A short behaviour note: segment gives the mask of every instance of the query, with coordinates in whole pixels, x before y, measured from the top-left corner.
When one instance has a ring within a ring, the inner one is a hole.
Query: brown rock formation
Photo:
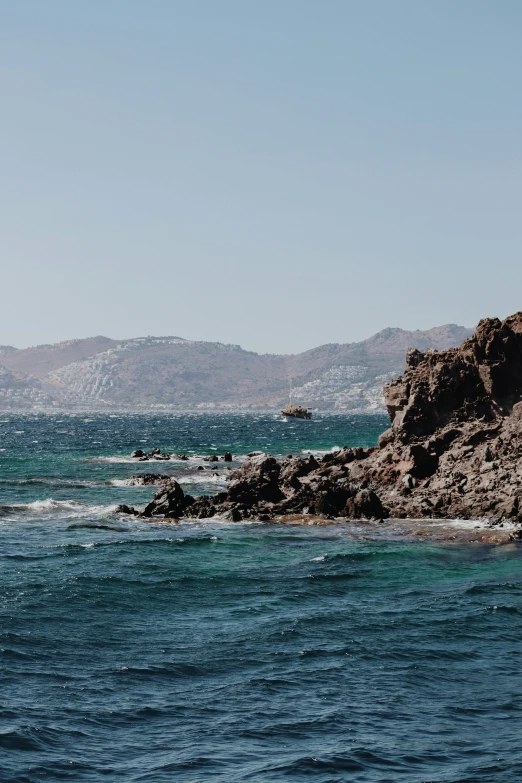
[[[487,517],[498,523],[505,519],[522,523],[522,311],[504,320],[486,319],[480,322],[474,335],[457,348],[440,351],[408,351],[406,373],[385,387],[385,397],[392,427],[382,435],[377,449],[344,449],[324,457],[319,464],[312,456],[307,460],[291,457],[279,462],[267,455],[254,454],[237,470],[231,473],[227,493],[184,502],[180,486],[173,487],[172,503],[166,486],[146,509],[147,515],[161,514],[166,507],[171,515],[210,516],[220,512],[236,520],[249,517],[270,518],[276,515],[308,513],[355,518],[411,517],[470,518]]]
[[[391,514],[401,516],[432,516],[465,518],[506,517],[522,522],[522,504],[518,512],[522,491],[522,313],[518,313],[501,322],[497,319],[485,319],[480,322],[474,335],[458,348],[444,351],[408,352],[406,373],[385,387],[385,399],[392,422],[391,430],[381,436],[379,450],[368,463],[369,477],[378,484],[383,501]]]

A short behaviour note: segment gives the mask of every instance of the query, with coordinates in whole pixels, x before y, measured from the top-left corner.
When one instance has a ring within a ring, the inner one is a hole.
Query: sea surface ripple
[[[18,415],[0,414],[0,759],[0,783],[88,782],[317,781],[436,783],[504,783],[522,780],[521,709],[522,570],[519,545],[441,543],[356,536],[348,525],[304,526],[231,523],[217,520],[148,523],[113,513],[117,503],[146,503],[154,488],[122,484],[134,472],[156,470],[182,478],[191,492],[215,492],[226,478],[226,466],[197,472],[203,455],[231,450],[235,456],[260,448],[279,454],[326,450],[334,446],[373,444],[388,422],[380,416],[318,416],[312,422],[284,423],[271,414],[115,415]],[[188,463],[137,464],[126,459],[132,448],[154,446],[192,455]]]

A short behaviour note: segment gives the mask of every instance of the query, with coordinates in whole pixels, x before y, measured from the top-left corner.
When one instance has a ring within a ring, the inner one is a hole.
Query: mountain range
[[[296,355],[259,354],[242,349],[239,345],[187,340],[180,337],[141,337],[124,340],[115,340],[101,336],[21,349],[0,345],[0,409],[18,410],[58,408],[81,409],[156,409],[277,408],[288,402],[290,385],[294,402],[321,410],[383,411],[382,385],[403,372],[407,348],[440,350],[458,345],[474,331],[452,323],[424,331],[408,331],[397,328],[388,328],[361,342],[327,344]]]

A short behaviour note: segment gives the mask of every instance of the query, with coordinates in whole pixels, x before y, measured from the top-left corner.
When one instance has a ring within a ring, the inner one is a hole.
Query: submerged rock
[[[121,504],[116,507],[114,514],[115,513],[119,513],[132,515],[137,516],[139,516],[139,512],[135,509],[125,504]]]

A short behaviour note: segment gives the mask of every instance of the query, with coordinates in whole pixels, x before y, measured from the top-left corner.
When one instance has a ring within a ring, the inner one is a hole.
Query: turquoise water
[[[198,472],[202,455],[230,450],[238,457],[255,448],[282,454],[346,445],[371,445],[387,424],[385,417],[326,416],[307,422],[283,422],[271,415],[118,416],[20,416],[0,415],[0,721],[0,781],[14,783],[53,781],[309,781],[501,782],[522,780],[521,693],[522,572],[519,545],[437,544],[395,539],[382,525],[375,540],[357,538],[348,523],[317,527],[219,522],[146,523],[113,513],[117,502],[139,504],[151,498],[154,488],[122,485],[132,473],[155,470],[176,475],[188,492],[214,492],[225,484],[226,466]],[[155,446],[192,455],[190,462],[135,464],[126,458],[133,448]]]

